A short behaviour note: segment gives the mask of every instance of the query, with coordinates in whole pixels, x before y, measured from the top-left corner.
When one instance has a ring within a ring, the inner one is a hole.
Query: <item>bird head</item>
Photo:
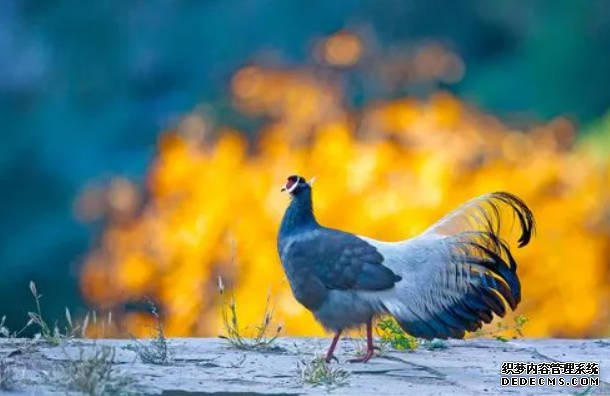
[[[301,176],[296,175],[292,175],[287,178],[286,184],[282,187],[281,191],[284,192],[284,191],[288,192],[291,196],[295,196],[304,191],[310,190],[313,183],[315,179],[312,178],[309,182]]]

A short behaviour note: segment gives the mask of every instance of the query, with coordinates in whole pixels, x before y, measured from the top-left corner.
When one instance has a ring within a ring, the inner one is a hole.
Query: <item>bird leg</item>
[[[338,330],[335,334],[335,335],[327,352],[325,359],[326,363],[331,363],[329,362],[333,359],[337,361],[339,360],[334,356],[334,351],[339,340],[342,330]]]
[[[352,359],[348,362],[353,363],[360,362],[365,363],[369,361],[374,355],[374,350],[379,348],[375,347],[373,343],[372,332],[372,318],[368,320],[366,325],[367,339],[367,348],[366,352],[362,357]]]

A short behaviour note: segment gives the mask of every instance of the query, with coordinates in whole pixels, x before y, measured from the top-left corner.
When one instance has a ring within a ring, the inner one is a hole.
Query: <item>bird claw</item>
[[[328,364],[330,364],[332,360],[333,360],[338,363],[339,363],[339,361],[337,357],[333,354],[334,355],[328,356],[325,358],[325,362]]]
[[[367,350],[367,351],[365,355],[357,358],[351,359],[348,361],[351,363],[365,363],[369,361],[374,355],[374,349],[375,348]]]

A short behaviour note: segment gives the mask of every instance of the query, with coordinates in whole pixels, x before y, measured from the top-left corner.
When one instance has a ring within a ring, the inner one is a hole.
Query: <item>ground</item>
[[[89,389],[91,393],[118,394],[206,395],[249,395],[370,394],[396,395],[400,394],[435,395],[443,394],[460,395],[533,394],[579,394],[610,395],[610,340],[521,339],[504,342],[493,339],[480,339],[447,341],[437,349],[420,348],[411,352],[386,350],[368,363],[347,363],[348,359],[362,346],[359,340],[343,339],[337,354],[339,361],[330,365],[338,377],[347,376],[342,383],[323,385],[324,375],[307,377],[320,385],[304,384],[303,370],[311,367],[309,362],[324,351],[330,340],[318,338],[279,338],[273,349],[266,351],[246,351],[234,349],[222,338],[178,338],[168,340],[170,359],[162,364],[143,363],[130,340],[65,340],[58,346],[21,339],[0,339],[0,356],[4,362],[0,380],[6,379],[11,393],[32,395],[64,394],[71,389]],[[500,370],[502,363],[507,361],[540,362],[568,362],[591,361],[600,363],[600,387],[531,388],[533,387],[500,387]],[[109,355],[114,361],[113,365],[102,366]]]

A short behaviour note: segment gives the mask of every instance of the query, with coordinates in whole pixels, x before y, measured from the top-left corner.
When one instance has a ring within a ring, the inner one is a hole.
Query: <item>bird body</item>
[[[377,299],[367,295],[368,290],[384,290],[392,287],[400,278],[387,268],[381,265],[382,257],[372,245],[353,235],[321,226],[317,229],[299,233],[295,236],[284,239],[280,246],[282,261],[295,298],[303,305],[308,308],[325,328],[335,331],[354,327],[364,323],[380,309]],[[341,316],[336,314],[342,312]]]
[[[505,207],[514,213],[521,227],[520,247],[528,243],[534,228],[534,218],[528,207],[517,197],[508,193],[492,193],[471,200],[446,216],[423,233],[413,238],[397,242],[384,242],[325,227],[318,223],[313,214],[311,185],[299,176],[290,176],[284,189],[290,192],[292,200],[284,215],[278,236],[278,252],[295,298],[310,311],[324,327],[337,333],[326,360],[332,359],[332,352],[342,330],[367,324],[368,349],[364,362],[373,355],[371,324],[373,317],[382,314],[391,314],[404,330],[414,336],[425,338],[462,338],[466,331],[474,331],[493,319],[493,314],[504,316],[507,305],[514,310],[520,300],[520,283],[516,273],[516,264],[507,243],[500,237],[501,218]]]

